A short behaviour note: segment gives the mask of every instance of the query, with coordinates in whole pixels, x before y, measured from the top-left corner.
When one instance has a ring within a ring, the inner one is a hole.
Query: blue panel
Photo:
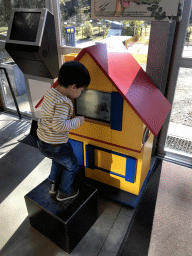
[[[136,160],[135,158],[127,157],[126,160],[126,169],[125,180],[129,182],[134,183],[135,177],[136,164]]]
[[[111,129],[119,131],[122,131],[122,122],[123,102],[123,98],[120,94],[116,92],[112,92],[111,95]]]
[[[95,165],[94,164],[94,146],[90,145],[86,145],[86,167],[93,169],[94,169]]]
[[[83,151],[83,144],[82,142],[70,139],[69,140],[69,141],[77,158],[79,162],[80,165],[84,166],[84,162]]]

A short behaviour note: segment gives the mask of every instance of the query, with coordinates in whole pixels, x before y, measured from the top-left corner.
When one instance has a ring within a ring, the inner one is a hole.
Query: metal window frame
[[[170,71],[169,77],[169,81],[167,85],[167,98],[170,103],[173,104],[176,87],[180,68],[192,68],[192,58],[184,58],[182,57],[187,31],[188,26],[191,13],[192,5],[192,0],[186,0],[184,6],[183,12],[182,19],[178,24],[177,22],[177,32],[175,40],[175,49],[173,53],[172,60],[172,67]],[[180,163],[187,163],[190,165],[192,164],[192,160],[190,157],[184,156],[178,153],[172,153],[165,151],[165,144],[167,136],[171,112],[170,113],[165,122],[158,139],[157,149],[156,151],[157,155],[166,159],[173,161],[175,160]]]
[[[64,63],[62,56],[63,55],[71,53],[79,53],[82,49],[80,48],[68,46],[62,46],[61,43],[61,28],[60,11],[59,0],[45,0],[46,6],[46,8],[50,10],[50,12],[52,12],[55,18],[55,24],[56,34],[58,45],[59,62],[60,66]]]

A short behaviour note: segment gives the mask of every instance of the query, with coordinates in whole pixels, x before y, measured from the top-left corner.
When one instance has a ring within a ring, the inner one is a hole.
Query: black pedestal
[[[29,218],[31,225],[37,230],[44,235],[61,248],[68,253],[72,251],[95,222],[97,218],[98,214],[97,199],[97,189],[94,188],[78,180],[75,180],[75,184],[79,189],[79,193],[76,198],[61,202],[57,202],[55,194],[54,196],[49,193],[49,183],[48,178],[39,185],[27,194],[25,197]]]

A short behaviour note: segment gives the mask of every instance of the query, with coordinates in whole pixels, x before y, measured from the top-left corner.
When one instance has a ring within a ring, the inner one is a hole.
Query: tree
[[[84,0],[78,0],[78,6],[73,7],[75,8],[75,10],[76,14],[78,23],[80,23],[80,24],[84,22],[85,20],[89,20],[91,15],[90,12],[90,5],[88,1],[86,0],[82,1]]]
[[[123,31],[123,35],[132,36],[135,38],[133,39],[138,39],[141,33],[141,28],[140,21],[136,21],[132,20],[128,21],[124,20],[126,21],[123,21],[123,26],[124,24]]]
[[[11,10],[12,9],[11,0],[2,0],[2,2],[4,9],[4,20],[7,25],[10,18]]]
[[[68,14],[69,16],[68,9],[66,7],[66,1],[68,0],[60,0],[60,14],[61,20],[62,22],[68,19]]]
[[[16,8],[41,8],[45,7],[45,0],[14,0],[14,2],[13,7]]]
[[[0,6],[0,27],[4,27],[7,26],[7,23],[5,19],[5,9],[2,3]]]
[[[45,0],[14,0],[13,2],[10,0],[2,0],[2,4],[0,6],[0,26],[7,26],[9,21],[12,8],[41,8],[45,7]]]
[[[85,21],[83,28],[83,34],[86,38],[90,38],[91,37],[93,32],[92,31],[92,26],[90,22],[91,21]]]

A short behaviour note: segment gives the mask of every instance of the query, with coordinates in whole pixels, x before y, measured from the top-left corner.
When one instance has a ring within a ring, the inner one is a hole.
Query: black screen
[[[78,115],[82,115],[88,118],[101,121],[108,123],[110,123],[111,109],[111,93],[104,92],[92,90],[83,90],[81,94],[75,101],[75,114]]]
[[[40,12],[36,13],[32,12],[15,12],[13,22],[10,36],[10,40],[26,41],[31,42],[35,42],[36,40],[37,33],[40,19],[41,14]]]

